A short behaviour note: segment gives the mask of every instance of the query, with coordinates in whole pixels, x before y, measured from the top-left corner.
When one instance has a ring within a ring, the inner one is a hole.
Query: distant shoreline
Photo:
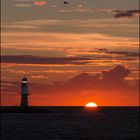
[[[63,110],[67,110],[68,111],[72,109],[76,110],[80,108],[81,109],[86,108],[83,106],[30,106],[26,109],[23,109],[19,106],[0,106],[0,112],[3,113],[51,113],[55,112],[56,109],[60,111],[63,109]],[[95,109],[100,109],[104,108],[109,109],[120,109],[118,110],[123,109],[138,109],[140,106],[100,106],[96,108],[92,108]]]

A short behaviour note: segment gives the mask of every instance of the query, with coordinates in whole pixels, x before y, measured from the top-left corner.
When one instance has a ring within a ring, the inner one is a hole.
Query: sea
[[[17,111],[21,108],[8,108],[4,107],[6,108],[1,108],[1,140],[139,140],[139,107],[99,107],[95,108],[77,107],[33,107],[26,111]]]

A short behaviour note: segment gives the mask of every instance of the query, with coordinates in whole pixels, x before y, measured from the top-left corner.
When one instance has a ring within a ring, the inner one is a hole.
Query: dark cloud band
[[[140,15],[140,10],[128,10],[124,11],[120,10],[121,11],[118,10],[116,10],[114,11],[115,15],[114,17],[117,18],[128,18],[135,17]]]
[[[87,58],[71,57],[61,58],[54,58],[40,57],[28,55],[4,55],[6,56],[1,56],[1,62],[4,63],[10,63],[25,64],[80,64],[78,65],[89,63],[85,60],[90,60]]]

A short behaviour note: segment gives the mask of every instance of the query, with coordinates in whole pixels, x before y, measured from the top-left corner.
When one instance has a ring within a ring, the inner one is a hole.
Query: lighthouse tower
[[[21,89],[21,108],[23,109],[27,109],[28,107],[28,94],[29,96],[28,91],[28,87],[27,78],[24,77],[22,80]]]

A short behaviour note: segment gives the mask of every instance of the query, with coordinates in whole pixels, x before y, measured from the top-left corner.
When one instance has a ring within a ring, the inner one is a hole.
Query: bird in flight
[[[65,1],[64,0],[64,4],[69,4],[69,2]]]

